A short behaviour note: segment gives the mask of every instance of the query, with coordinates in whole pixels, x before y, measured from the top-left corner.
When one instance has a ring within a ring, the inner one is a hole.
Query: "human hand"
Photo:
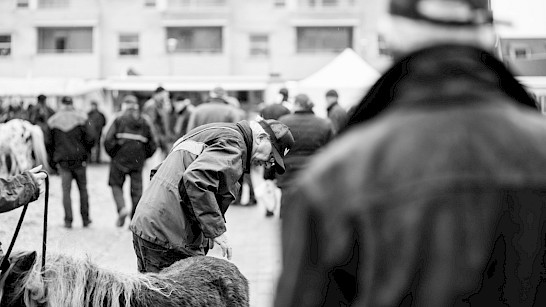
[[[42,186],[43,186],[43,182],[47,175],[45,172],[42,172],[42,165],[39,165],[29,170],[29,172],[36,182],[37,182],[41,192],[43,191]]]
[[[222,249],[222,255],[223,257],[227,257],[228,260],[231,260],[232,256],[232,248],[230,244],[229,243],[226,233],[224,233],[219,236],[213,239],[215,243],[219,245]]]

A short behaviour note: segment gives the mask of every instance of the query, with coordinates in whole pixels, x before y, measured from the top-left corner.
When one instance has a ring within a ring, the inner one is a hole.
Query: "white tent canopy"
[[[331,89],[335,89],[339,95],[339,104],[346,109],[348,109],[359,101],[370,87],[375,83],[381,74],[350,48],[347,48],[334,59],[319,70],[306,78],[298,82],[294,93],[304,93],[308,95],[315,104],[315,113],[320,116],[325,116],[326,112],[325,93]]]

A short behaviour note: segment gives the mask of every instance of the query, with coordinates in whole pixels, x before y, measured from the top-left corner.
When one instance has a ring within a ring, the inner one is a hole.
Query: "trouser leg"
[[[142,181],[142,171],[141,170],[137,171],[133,171],[130,173],[131,185],[131,193],[130,191],[132,203],[131,218],[134,216],[138,203],[142,195],[143,186]]]
[[[71,170],[61,167],[59,167],[60,174],[61,178],[62,192],[62,201],[64,209],[65,215],[65,219],[64,217],[65,224],[71,224],[73,220],[73,216],[71,204],[71,186],[73,177]]]
[[[86,167],[82,166],[74,170],[77,185],[79,190],[80,198],[80,211],[84,225],[88,224],[89,221],[90,223],[89,212],[88,193],[87,188],[86,171]]]

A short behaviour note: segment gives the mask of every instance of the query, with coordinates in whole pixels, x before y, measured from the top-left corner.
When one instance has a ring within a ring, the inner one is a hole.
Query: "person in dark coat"
[[[41,129],[45,138],[50,137],[49,128],[47,124],[47,120],[56,112],[52,108],[47,105],[47,96],[40,94],[37,98],[37,102],[29,111],[29,120],[32,124],[40,126]],[[52,168],[55,173],[55,165],[53,162],[53,153],[52,148],[48,147],[46,149],[48,157],[48,163]],[[44,139],[45,143],[50,143],[50,140]]]
[[[6,178],[0,178],[0,213],[8,212],[38,199],[40,194],[40,187],[47,176],[45,172],[40,172],[42,167],[41,165],[17,175]],[[3,256],[2,244],[0,241],[0,261]]]
[[[347,111],[340,106],[338,102],[338,95],[337,91],[332,89],[326,92],[325,96],[327,104],[327,111],[328,117],[331,121],[334,129],[334,133],[336,134],[344,128],[347,124],[348,118]]]
[[[235,200],[241,187],[243,174],[249,172],[251,165],[266,165],[274,168],[282,174],[285,169],[283,158],[285,153],[293,146],[294,140],[288,128],[278,121],[268,120],[266,121],[241,121],[237,123],[213,123],[201,126],[189,132],[175,143],[172,150],[163,162],[153,170],[153,176],[141,198],[130,226],[133,233],[133,243],[140,272],[158,272],[162,269],[181,259],[198,255],[206,255],[213,242],[219,245],[224,255],[231,260],[232,252],[231,245],[228,239],[225,217],[226,210]]]
[[[282,191],[281,200],[281,217],[285,215],[286,207],[292,205],[288,200],[288,196],[295,183],[295,179],[299,171],[305,168],[310,157],[329,142],[333,137],[333,128],[330,120],[321,118],[315,115],[312,109],[314,105],[310,99],[306,94],[298,94],[294,100],[294,113],[280,117],[278,120],[288,126],[294,137],[295,145],[287,154],[285,159],[286,171],[282,176],[278,176],[277,180],[277,184]]]
[[[91,150],[89,159],[91,163],[101,163],[100,155],[101,153],[101,143],[102,131],[106,124],[106,119],[103,113],[99,111],[97,102],[92,100],[91,105],[91,109],[88,114],[89,121],[96,137],[95,143]]]
[[[287,213],[282,229],[283,265],[274,306],[280,307],[335,306],[546,306],[546,300],[546,230],[546,122],[525,90],[506,67],[492,54],[495,38],[487,0],[429,0],[390,0],[390,30],[385,36],[397,61],[377,82],[359,104],[347,130],[314,159],[300,177],[291,201],[298,204]]]
[[[128,214],[132,218],[142,194],[142,172],[145,161],[153,155],[157,147],[151,131],[151,127],[148,122],[140,116],[139,106],[137,98],[132,95],[128,95],[123,98],[122,105],[122,115],[116,118],[110,127],[106,134],[104,144],[106,152],[111,158],[108,184],[111,186],[118,213],[117,227],[122,227]],[[132,209],[129,213],[126,208],[124,199],[123,186],[127,175],[130,177],[131,183],[130,193],[132,202]]]
[[[62,199],[65,212],[64,223],[65,228],[72,228],[73,216],[72,211],[71,192],[72,180],[76,181],[79,190],[80,202],[80,213],[82,218],[83,226],[86,227],[92,222],[89,216],[89,201],[88,196],[86,171],[88,154],[95,141],[94,131],[90,124],[86,113],[76,110],[73,105],[72,97],[66,96],[62,98],[60,109],[48,121],[48,125],[50,132],[50,136],[48,139],[52,142],[47,146],[52,146],[53,150],[53,160],[58,166],[58,170],[61,177],[62,187]]]

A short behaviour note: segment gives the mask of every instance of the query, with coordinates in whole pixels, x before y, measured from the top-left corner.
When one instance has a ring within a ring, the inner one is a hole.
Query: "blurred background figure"
[[[327,111],[327,117],[331,120],[334,130],[334,134],[337,134],[343,128],[346,126],[348,119],[347,111],[341,107],[338,103],[338,94],[336,90],[332,89],[327,91],[325,95]]]
[[[192,103],[190,99],[182,96],[175,98],[173,104],[173,109],[171,115],[171,120],[173,132],[173,140],[175,141],[179,138],[186,134],[190,117],[195,107]]]
[[[47,145],[51,141],[47,139],[50,135],[49,130],[47,123],[48,119],[56,112],[52,108],[47,105],[47,98],[44,94],[37,95],[37,102],[29,111],[29,120],[32,124],[37,125],[43,130],[44,140]],[[51,171],[54,175],[56,172],[56,167],[53,161],[53,152],[50,146],[46,148],[47,152],[49,165],[51,166]]]
[[[546,121],[536,108],[534,101],[506,67],[492,54],[495,38],[488,0],[391,0],[385,38],[397,60],[364,97],[349,122],[349,129],[314,160],[298,180],[297,192],[290,195],[291,206],[283,225],[283,272],[278,284],[276,306],[543,306],[546,302],[546,284],[544,280],[546,249],[546,144]]]
[[[128,215],[132,218],[142,194],[143,187],[142,182],[142,172],[145,161],[153,155],[157,147],[148,121],[141,117],[138,101],[136,97],[132,95],[128,95],[123,98],[122,105],[122,115],[116,118],[110,127],[106,134],[104,144],[106,151],[111,158],[110,166],[109,179],[108,183],[111,187],[118,214],[117,226],[122,228]],[[126,176],[129,176],[131,181],[130,190],[132,205],[132,210],[128,211],[125,205],[123,186]]]
[[[143,105],[142,113],[146,115],[151,122],[154,135],[156,139],[156,142],[162,153],[162,156],[165,157],[170,149],[171,143],[170,144],[172,138],[170,134],[171,128],[170,130],[169,114],[172,108],[169,95],[169,92],[160,86],[154,92],[153,96]]]
[[[281,210],[280,215],[283,217],[288,206],[297,206],[297,203],[290,203],[287,197],[296,184],[297,173],[306,167],[311,156],[328,143],[333,137],[333,128],[330,120],[318,117],[314,114],[313,109],[314,104],[306,94],[298,94],[294,100],[294,113],[280,117],[279,121],[285,124],[290,130],[295,140],[295,144],[290,151],[286,154],[285,161],[286,170],[285,174],[277,177],[277,184],[282,191],[281,202]]]
[[[98,105],[96,101],[91,101],[91,109],[88,113],[88,119],[92,129],[93,129],[96,139],[95,143],[90,153],[89,161],[92,163],[101,163],[101,143],[102,131],[106,124],[106,118],[102,112],[98,109]]]
[[[244,111],[230,103],[225,99],[227,95],[225,91],[222,87],[216,87],[210,92],[210,96],[208,101],[197,106],[193,111],[190,117],[187,129],[188,131],[205,124],[217,122],[221,122],[234,123],[244,119]]]
[[[5,107],[3,112],[0,116],[0,123],[4,123],[13,119],[18,119],[29,120],[27,110],[25,110],[23,106],[23,102],[22,98],[18,96],[13,96],[8,101],[7,107]]]
[[[61,177],[62,183],[62,199],[65,212],[64,223],[65,228],[72,228],[73,217],[72,210],[71,194],[72,180],[75,180],[79,191],[80,207],[80,212],[82,219],[83,227],[88,227],[91,222],[89,214],[89,200],[87,186],[86,168],[87,166],[88,154],[95,142],[95,138],[94,131],[88,121],[87,114],[74,108],[72,97],[64,96],[61,100],[60,110],[48,119],[48,125],[50,132],[50,143],[46,146],[51,146],[53,153],[53,160],[58,166],[58,171]]]

